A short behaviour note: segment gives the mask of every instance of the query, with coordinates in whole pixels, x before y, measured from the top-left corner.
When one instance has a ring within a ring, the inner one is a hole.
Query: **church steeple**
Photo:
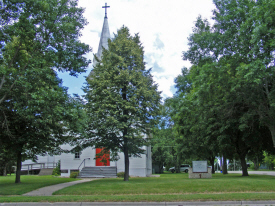
[[[99,44],[98,51],[96,55],[99,59],[101,58],[102,54],[102,47],[105,47],[103,48],[108,49],[108,40],[110,37],[109,27],[108,25],[107,8],[111,7],[109,5],[108,7],[106,2],[105,5],[101,8],[105,8],[105,14],[104,21],[102,29],[101,36]],[[95,66],[97,62],[94,58],[93,65]]]

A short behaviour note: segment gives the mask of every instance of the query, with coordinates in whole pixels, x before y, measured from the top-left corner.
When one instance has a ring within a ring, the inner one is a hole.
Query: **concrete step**
[[[77,178],[117,178],[117,176],[113,176],[99,175],[88,175],[82,176],[84,175],[80,176],[77,176]]]
[[[38,175],[42,176],[45,175],[52,175],[53,169],[54,168],[45,168],[41,169]]]
[[[113,166],[102,166],[100,167],[84,167],[80,172],[78,177],[82,177],[84,178],[86,177],[95,178],[114,177],[118,176],[117,175],[117,168]]]

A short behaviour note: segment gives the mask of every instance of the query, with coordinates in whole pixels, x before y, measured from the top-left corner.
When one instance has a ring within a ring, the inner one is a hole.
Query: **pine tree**
[[[103,49],[103,55],[101,60],[98,59],[98,63],[94,68],[92,72],[87,79],[87,87],[85,88],[87,104],[87,110],[89,118],[89,127],[87,131],[87,137],[82,142],[82,147],[93,145],[97,147],[104,147],[106,151],[111,150],[114,154],[120,151],[124,153],[125,161],[125,172],[124,181],[129,181],[129,156],[138,156],[144,152],[140,147],[146,144],[146,140],[143,135],[148,133],[148,129],[155,121],[153,117],[158,113],[161,98],[156,85],[153,80],[149,70],[145,70],[144,53],[138,34],[131,36],[128,28],[123,26],[115,36],[113,40],[108,42],[109,50]]]

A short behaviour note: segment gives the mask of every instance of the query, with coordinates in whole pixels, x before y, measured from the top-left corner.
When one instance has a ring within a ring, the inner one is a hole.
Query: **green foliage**
[[[155,117],[160,119],[159,124],[154,127],[152,131],[153,137],[150,141],[150,143],[152,147],[152,164],[158,168],[157,170],[159,174],[163,172],[163,168],[165,165],[166,169],[168,169],[173,166],[177,167],[181,162],[178,155],[176,154],[177,144],[175,141],[175,137],[176,135],[172,129],[173,123],[168,115],[169,109],[170,109],[165,103],[161,108],[161,113],[159,117]]]
[[[6,176],[8,174],[14,173],[14,167],[13,167],[15,164],[14,152],[11,151],[7,149],[2,145],[0,145],[0,176]]]
[[[129,156],[138,156],[145,151],[140,147],[146,145],[146,141],[145,134],[149,135],[151,126],[155,124],[154,116],[158,113],[160,102],[160,92],[157,91],[157,86],[154,82],[149,70],[145,70],[144,55],[143,48],[140,42],[138,34],[131,36],[128,27],[122,27],[115,36],[113,40],[109,40],[109,50],[103,49],[103,55],[101,60],[98,59],[98,63],[93,70],[87,79],[87,86],[85,89],[87,102],[86,107],[89,121],[89,125],[85,134],[84,139],[80,140],[82,148],[94,145],[97,147],[104,147],[107,151],[111,150],[115,154],[120,151],[124,153],[126,161],[125,170],[125,179],[127,182],[129,175]]]
[[[118,174],[117,172],[117,177],[120,178],[124,178],[125,174],[125,172],[119,172]]]
[[[271,151],[272,139],[275,145],[275,131],[274,118],[275,114],[274,101],[274,64],[272,60],[274,56],[273,33],[267,32],[274,30],[274,24],[269,23],[275,19],[273,6],[265,8],[269,5],[274,5],[274,0],[255,1],[251,0],[239,1],[230,0],[226,1],[214,0],[216,7],[213,14],[214,23],[212,27],[208,21],[198,17],[193,32],[188,39],[189,50],[183,53],[183,59],[188,60],[194,65],[188,70],[184,68],[181,75],[176,78],[177,93],[170,104],[174,109],[171,115],[175,124],[174,129],[179,133],[178,142],[183,148],[177,152],[187,155],[195,154],[196,157],[213,157],[218,154],[224,155],[231,160],[237,154],[240,159],[244,175],[248,175],[245,160],[247,154],[254,159],[258,159],[263,150]],[[189,147],[192,152],[187,152]]]
[[[100,198],[101,202],[153,202],[190,202],[199,201],[197,202],[206,201],[218,201],[212,204],[219,204],[219,201],[240,201],[238,202],[247,201],[253,201],[257,200],[261,201],[268,200],[266,201],[274,200],[274,194],[269,192],[265,193],[261,192],[252,192],[248,193],[242,192],[219,193],[215,194],[209,194],[205,193],[183,194],[166,194],[160,195],[152,194],[148,195],[148,194],[142,195],[144,194],[127,195],[129,194],[123,195],[99,195],[101,196],[93,195],[68,195],[60,196],[62,195],[44,196],[35,196],[31,197],[25,196],[9,196],[1,197],[0,202],[6,203],[7,202],[31,202],[29,201],[36,202],[82,202],[86,201],[93,202],[98,202]]]
[[[20,184],[14,184],[14,180],[15,176],[14,175],[10,176],[9,175],[7,176],[0,176],[0,194],[1,196],[6,195],[21,195],[34,190],[44,187],[63,183],[68,182],[75,181],[75,179],[65,178],[57,178],[50,175],[45,176],[31,175],[22,175],[21,180],[22,178],[22,183]]]
[[[10,174],[14,173],[14,169],[15,161],[9,160],[11,161],[4,162],[0,162],[0,176],[12,175]]]
[[[117,195],[146,195],[144,194],[151,195],[158,194],[159,197],[166,194],[180,194],[181,196],[187,194],[189,195],[194,193],[199,194],[206,193],[214,195],[212,196],[218,195],[212,193],[221,193],[224,195],[227,193],[247,193],[247,191],[252,192],[274,192],[274,177],[267,175],[251,175],[250,177],[240,178],[241,174],[230,174],[226,176],[222,174],[214,174],[211,179],[189,179],[188,174],[184,173],[170,174],[161,174],[160,177],[136,178],[131,178],[130,182],[126,184],[118,178],[106,178],[94,181],[87,182],[69,187],[67,187],[54,193],[54,195],[86,195],[99,196],[106,195],[110,196]]]
[[[269,169],[274,170],[275,164],[275,155],[272,155],[268,154],[265,150],[264,152],[264,163],[267,165]]]
[[[257,170],[255,168],[255,164],[253,163],[252,163],[249,168],[253,170]]]
[[[0,43],[0,111],[0,122],[2,126],[0,133],[0,154],[4,151],[10,151],[17,163],[17,170],[16,182],[20,182],[20,169],[21,161],[27,158],[31,158],[35,159],[35,155],[44,154],[47,152],[56,152],[60,144],[66,142],[75,133],[81,130],[82,121],[77,121],[84,114],[81,111],[83,107],[75,104],[78,100],[72,100],[67,94],[67,89],[61,86],[62,82],[57,76],[56,71],[68,71],[72,75],[77,76],[77,73],[84,72],[90,61],[82,56],[90,50],[89,46],[84,44],[79,41],[80,32],[87,23],[83,16],[84,9],[77,7],[77,1],[73,0],[60,0],[38,1],[34,0],[26,1],[17,1],[5,0],[4,7],[0,11],[1,16]]]
[[[58,176],[61,175],[60,164],[60,160],[59,160],[56,167],[53,169],[52,175]]]
[[[53,196],[41,196],[31,197],[19,195],[32,190],[40,188],[44,186],[76,180],[72,178],[58,178],[46,176],[22,176],[23,184],[13,184],[14,177],[0,177],[0,194],[6,196],[1,196],[0,203],[13,202],[65,202],[82,202],[86,201],[93,202],[98,202],[99,200],[103,202],[119,202],[123,201],[128,202],[162,202],[185,201],[200,201],[204,200],[215,201],[226,201],[233,200],[237,201],[252,200],[274,200],[274,177],[265,175],[251,175],[250,177],[240,178],[240,174],[230,174],[226,177],[221,174],[215,174],[212,179],[204,180],[198,179],[196,180],[188,178],[188,174],[183,173],[179,174],[163,174],[158,178],[153,177],[143,178],[133,178],[126,184],[119,179],[107,178],[75,185],[55,192]]]
[[[71,172],[70,174],[70,178],[77,178],[77,177],[79,174],[79,172]]]

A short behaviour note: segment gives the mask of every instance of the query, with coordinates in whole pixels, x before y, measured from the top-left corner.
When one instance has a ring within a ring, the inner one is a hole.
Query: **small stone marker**
[[[192,161],[192,168],[189,168],[189,178],[212,178],[211,168],[209,167],[208,169],[207,165],[207,161]]]
[[[193,172],[200,173],[207,173],[207,161],[192,161],[192,164]]]

